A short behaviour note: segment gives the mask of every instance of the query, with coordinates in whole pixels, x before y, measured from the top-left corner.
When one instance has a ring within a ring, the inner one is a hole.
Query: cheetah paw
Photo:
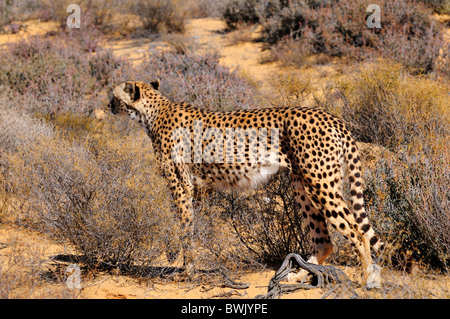
[[[366,288],[371,289],[377,289],[381,288],[381,267],[375,264],[371,264],[368,268],[368,272],[369,276],[368,276],[366,284]]]

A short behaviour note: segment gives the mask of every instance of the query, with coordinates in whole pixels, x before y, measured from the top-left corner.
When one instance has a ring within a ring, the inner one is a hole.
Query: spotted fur
[[[176,203],[180,211],[185,231],[184,248],[187,272],[193,273],[193,257],[189,237],[193,230],[193,186],[198,183],[206,186],[239,188],[254,187],[266,180],[280,168],[290,169],[296,199],[304,219],[309,227],[312,244],[312,255],[309,261],[322,264],[332,250],[327,224],[331,225],[352,242],[360,256],[365,280],[371,275],[372,258],[370,248],[379,249],[383,244],[375,234],[364,209],[363,188],[360,157],[355,141],[341,120],[321,109],[296,107],[244,110],[229,112],[209,112],[184,103],[174,103],[159,93],[159,80],[149,83],[130,81],[119,84],[115,89],[110,105],[113,113],[125,111],[144,127],[163,166],[163,170]],[[344,164],[347,168],[351,195],[351,207],[344,200],[342,189]],[[267,152],[260,155],[253,147],[260,145],[257,138],[252,139],[253,131],[258,135],[267,131],[263,145]],[[223,139],[224,143],[216,137],[231,130],[236,134],[229,139]],[[189,149],[189,145],[198,145],[200,149]],[[270,135],[274,130],[278,135]],[[205,157],[206,152],[211,158]]]

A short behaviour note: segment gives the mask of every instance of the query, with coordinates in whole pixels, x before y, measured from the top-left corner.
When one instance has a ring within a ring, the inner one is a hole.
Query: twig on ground
[[[279,298],[282,294],[291,293],[301,289],[309,289],[322,288],[331,283],[332,282],[339,284],[350,281],[343,271],[335,267],[312,264],[307,262],[299,255],[291,252],[285,259],[281,266],[270,280],[267,294],[263,295],[257,295],[254,299],[274,299]],[[280,281],[284,279],[287,275],[295,269],[292,265],[291,260],[295,260],[302,269],[304,269],[314,276],[317,282],[315,285],[303,283],[293,284],[280,284]],[[333,291],[327,294],[330,295]],[[353,291],[354,295],[357,294]]]

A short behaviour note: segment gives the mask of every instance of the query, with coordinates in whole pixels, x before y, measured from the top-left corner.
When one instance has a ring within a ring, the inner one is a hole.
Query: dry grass
[[[321,104],[343,118],[349,125],[356,138],[361,141],[379,144],[386,147],[394,148],[412,143],[415,138],[425,141],[440,137],[444,137],[449,134],[450,116],[447,97],[449,83],[424,76],[413,76],[400,64],[385,60],[378,60],[378,62],[370,64],[362,68],[360,73],[353,77],[349,76],[343,77],[333,85],[329,87],[328,99]]]
[[[367,290],[354,285],[330,285],[328,292],[326,288],[323,294],[328,295],[327,299],[344,299],[355,298],[354,292],[356,292],[358,298],[363,299],[446,299],[450,298],[450,281],[448,277],[444,277],[440,274],[426,267],[414,267],[414,272],[408,274],[400,271],[387,268],[383,268],[381,274],[382,278],[382,289]],[[346,271],[352,281],[359,282],[359,274],[353,272],[353,268]]]

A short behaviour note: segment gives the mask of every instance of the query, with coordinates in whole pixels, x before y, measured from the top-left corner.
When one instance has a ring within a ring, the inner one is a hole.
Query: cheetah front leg
[[[178,207],[181,217],[181,223],[182,227],[181,234],[181,245],[184,262],[185,274],[190,280],[194,277],[195,271],[193,251],[192,246],[193,248],[194,223],[193,218],[193,206],[192,202],[193,188],[192,182],[190,181],[188,172],[186,166],[183,164],[176,164],[170,160],[166,160],[164,167],[164,172],[169,183],[169,187],[177,207]]]

